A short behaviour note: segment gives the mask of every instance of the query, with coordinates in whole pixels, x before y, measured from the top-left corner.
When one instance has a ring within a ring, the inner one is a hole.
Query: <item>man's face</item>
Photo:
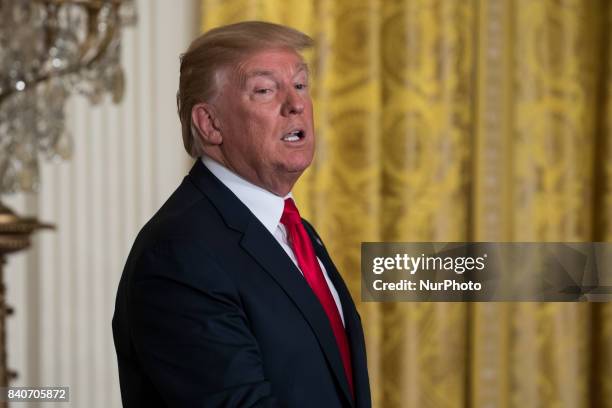
[[[219,93],[214,103],[223,143],[219,146],[224,164],[246,179],[279,195],[286,195],[299,176],[311,163],[314,152],[314,133],[312,103],[308,87],[308,73],[306,65],[298,54],[291,50],[275,49],[255,53],[247,58],[234,70],[227,72]]]

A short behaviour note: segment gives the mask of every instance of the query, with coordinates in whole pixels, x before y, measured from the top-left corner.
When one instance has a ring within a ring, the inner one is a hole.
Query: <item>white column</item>
[[[127,254],[138,231],[178,185],[193,162],[183,150],[175,99],[179,72],[179,56],[198,33],[199,1],[138,0],[138,25],[123,31],[122,59],[126,77],[126,95],[121,105],[115,106],[108,101],[94,108],[81,97],[73,97],[67,106],[67,125],[74,138],[74,156],[69,162],[41,164],[41,189],[37,195],[17,195],[4,200],[21,214],[35,214],[42,220],[56,224],[57,230],[37,233],[33,246],[25,255],[11,256],[5,270],[9,302],[17,311],[8,323],[9,363],[20,375],[14,386],[70,385],[71,407],[105,408],[121,407],[116,358],[112,337],[111,323],[117,286]],[[58,404],[39,404],[53,408]]]

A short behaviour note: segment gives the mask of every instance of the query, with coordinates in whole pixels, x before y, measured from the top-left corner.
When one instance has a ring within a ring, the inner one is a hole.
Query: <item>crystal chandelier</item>
[[[66,159],[71,156],[72,140],[65,127],[65,103],[72,92],[84,95],[94,104],[100,102],[104,94],[110,93],[114,102],[121,101],[124,87],[123,73],[120,64],[120,47],[121,27],[135,23],[135,5],[133,0],[0,0],[0,195],[17,191],[36,191],[38,184],[38,160],[39,154],[48,159]]]

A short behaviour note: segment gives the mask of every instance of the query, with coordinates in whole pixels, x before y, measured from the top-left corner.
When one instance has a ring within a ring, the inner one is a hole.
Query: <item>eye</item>
[[[307,84],[303,83],[298,83],[296,84],[295,85],[295,89],[299,90],[303,90],[307,88],[308,86]]]
[[[268,94],[272,92],[272,89],[268,88],[262,88],[260,89],[255,89],[255,93],[258,94],[264,95]]]

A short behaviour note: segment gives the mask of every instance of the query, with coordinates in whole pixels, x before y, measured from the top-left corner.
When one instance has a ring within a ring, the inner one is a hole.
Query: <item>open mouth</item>
[[[283,141],[294,142],[298,141],[304,138],[305,134],[303,130],[299,129],[296,129],[284,135],[282,138]]]

